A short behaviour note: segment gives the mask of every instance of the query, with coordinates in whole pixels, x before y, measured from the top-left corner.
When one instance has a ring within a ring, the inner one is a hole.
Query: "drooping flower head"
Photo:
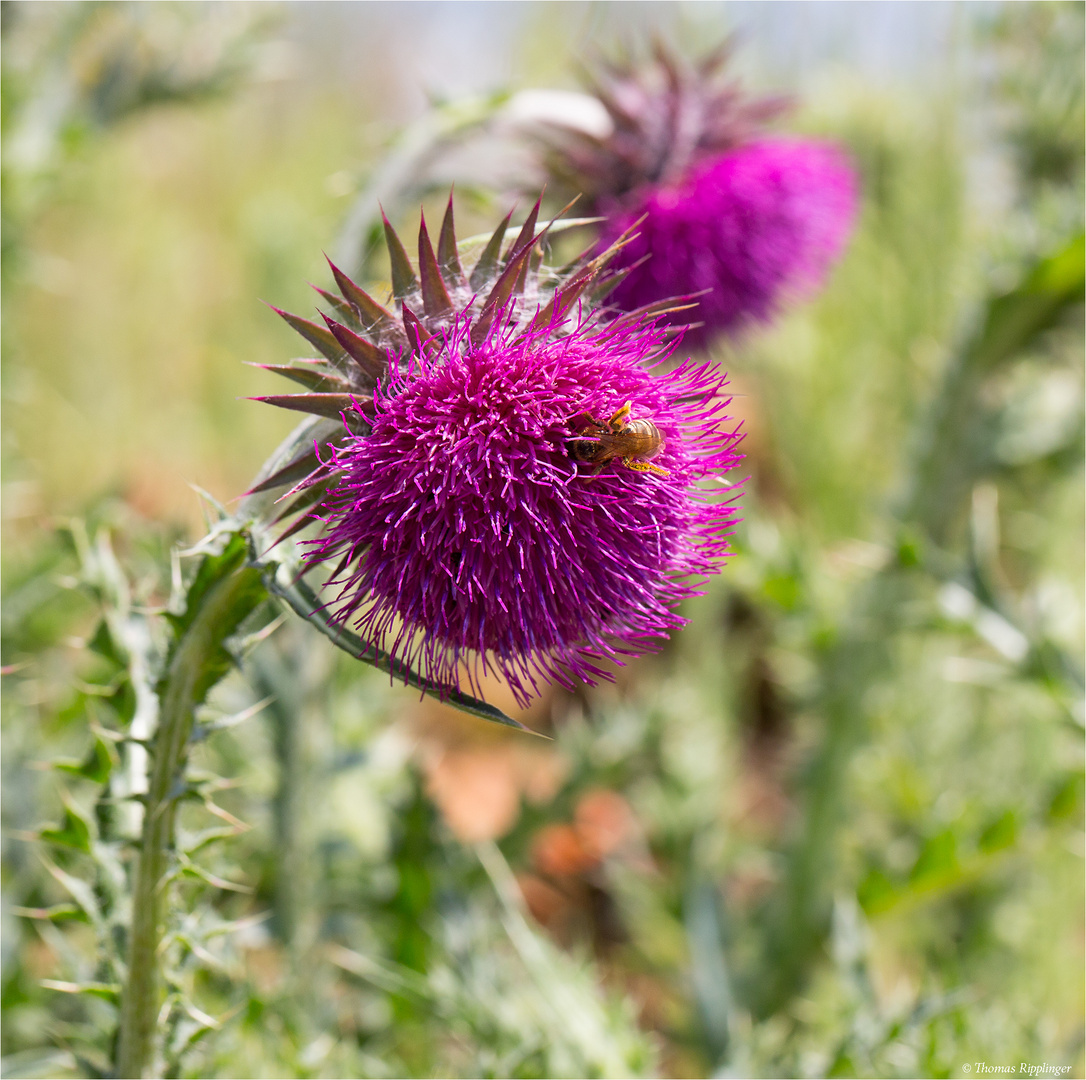
[[[638,221],[638,238],[622,250],[613,267],[630,271],[612,295],[612,302],[627,312],[663,298],[699,294],[696,312],[684,312],[681,320],[702,323],[689,332],[686,343],[702,345],[715,336],[773,316],[783,301],[815,290],[843,248],[851,228],[856,204],[856,178],[842,151],[828,142],[766,136],[763,125],[789,107],[785,98],[748,99],[735,84],[722,82],[718,76],[729,50],[723,47],[698,66],[690,68],[657,44],[651,62],[602,65],[591,77],[590,88],[609,113],[611,130],[606,136],[554,123],[544,135],[549,173],[588,195],[590,210],[604,217],[602,248]]]
[[[328,392],[273,399],[280,406],[342,409],[346,426],[325,436],[319,461],[300,487],[304,508],[323,524],[318,538],[307,542],[308,566],[329,568],[325,595],[333,616],[438,687],[478,686],[484,671],[497,671],[523,703],[551,679],[567,685],[609,676],[602,663],[643,652],[684,622],[674,609],[718,565],[735,512],[720,475],[736,462],[736,435],[724,416],[723,377],[712,364],[668,363],[674,335],[651,315],[603,320],[591,301],[608,259],[584,260],[565,277],[549,281],[534,264],[540,244],[533,214],[503,260],[497,259],[503,227],[468,280],[460,269],[453,238],[434,256],[423,224],[418,278],[390,229],[389,238],[404,333],[395,334],[390,313],[375,317],[371,299],[339,273],[337,278],[356,330],[329,318],[329,335],[347,354],[327,348],[327,368],[365,365],[372,378],[361,394],[345,377],[344,400],[324,403]],[[451,203],[443,234],[452,237]],[[316,328],[290,317],[308,335]]]
[[[752,321],[766,321],[777,312],[781,301],[815,291],[848,239],[855,202],[853,173],[838,148],[810,140],[762,139],[700,162],[675,185],[643,188],[632,199],[612,203],[601,242],[606,245],[637,222],[638,234],[621,254],[623,264],[635,267],[613,292],[612,301],[623,310],[633,310],[667,296],[699,294],[696,318],[703,324],[688,331],[687,343],[704,344],[716,331],[732,331]]]

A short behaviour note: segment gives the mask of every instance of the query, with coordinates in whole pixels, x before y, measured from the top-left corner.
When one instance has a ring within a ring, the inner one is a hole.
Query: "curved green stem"
[[[155,1035],[162,995],[159,951],[163,933],[166,893],[164,880],[173,845],[176,808],[194,720],[194,711],[221,673],[222,644],[252,607],[254,583],[259,584],[259,571],[237,563],[199,599],[199,608],[181,636],[159,688],[160,714],[153,745],[153,765],[147,794],[138,865],[133,890],[127,977],[122,1000],[117,1058],[117,1076],[138,1079],[149,1075],[154,1063]]]
[[[821,656],[823,739],[807,771],[804,821],[792,845],[787,873],[776,905],[767,911],[765,981],[751,993],[755,1015],[765,1017],[783,1009],[800,987],[830,928],[833,897],[833,870],[841,823],[845,815],[848,767],[869,733],[867,692],[885,677],[892,663],[891,643],[916,595],[907,564],[895,560],[855,595],[841,638]],[[1084,237],[1078,233],[1053,254],[1035,263],[1015,290],[990,297],[975,330],[951,360],[942,385],[923,417],[925,437],[909,470],[915,484],[898,516],[901,524],[925,540],[928,562],[940,557],[954,566],[972,489],[992,468],[980,391],[986,379],[1003,364],[1022,354],[1081,302],[1086,269]]]

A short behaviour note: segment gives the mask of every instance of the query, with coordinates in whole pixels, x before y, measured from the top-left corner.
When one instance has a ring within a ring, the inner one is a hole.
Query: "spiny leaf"
[[[118,984],[111,984],[95,982],[76,983],[47,979],[42,979],[40,985],[44,988],[60,992],[72,994],[85,994],[101,998],[114,1004],[120,1004],[121,988]]]
[[[418,289],[418,283],[404,246],[382,210],[381,214],[384,227],[386,242],[390,257],[393,294],[397,299],[402,300]]]
[[[313,345],[337,367],[342,367],[346,358],[345,352],[328,330],[310,321],[272,306],[272,310],[276,311],[291,327]]]
[[[516,239],[506,254],[506,262],[508,263],[516,253],[519,253],[525,244],[534,239],[542,195],[533,207],[525,221]]]
[[[345,391],[350,390],[350,385],[346,380],[330,371],[326,366],[301,367],[294,365],[279,365],[256,363],[249,363],[249,366],[257,367],[290,379],[310,389],[316,390],[333,388]]]
[[[171,944],[180,946],[184,950],[190,952],[201,961],[209,970],[227,973],[229,969],[222,959],[212,953],[198,940],[191,935],[182,931],[177,931],[167,935],[165,940]],[[185,1009],[183,997],[177,1002]]]
[[[78,905],[70,903],[61,903],[45,908],[29,908],[17,906],[13,906],[11,910],[14,915],[35,920],[56,922],[73,921],[87,922],[88,918],[86,914]]]
[[[369,416],[373,416],[374,408],[372,401],[349,394],[337,393],[312,393],[308,394],[259,396],[250,399],[272,404],[278,407],[339,420],[342,414],[350,415],[356,407]]]
[[[89,854],[92,848],[94,830],[90,819],[86,814],[71,798],[65,791],[61,795],[64,807],[64,821],[60,827],[46,827],[39,830],[39,838],[50,843],[74,848]]]
[[[955,874],[958,870],[957,837],[952,829],[946,829],[927,839],[909,875],[910,883],[939,881]]]
[[[99,624],[92,639],[88,642],[87,648],[120,667],[125,667],[127,663],[127,652],[122,646],[118,644],[106,619],[102,619]]]
[[[180,852],[178,854],[180,865],[177,876],[194,878],[221,890],[235,892],[248,895],[255,892],[254,887],[241,883],[233,882],[216,875],[195,863],[190,862],[184,853]]]
[[[343,295],[358,311],[364,324],[370,329],[377,328],[386,329],[395,327],[395,317],[357,285],[329,259],[328,262],[337,284]]]
[[[232,533],[220,553],[207,555],[201,560],[195,576],[186,590],[183,611],[179,614],[166,615],[178,636],[189,628],[195,618],[201,603],[211,588],[245,563],[248,553],[245,537],[238,533]]]
[[[471,341],[477,345],[484,340],[496,316],[505,306],[517,288],[521,278],[521,272],[526,266],[535,244],[542,241],[549,228],[549,223],[540,234],[514,250],[505,268],[487,298],[482,312],[473,325],[471,331]]]
[[[232,608],[223,614],[216,629],[226,638],[266,597],[259,569],[245,566],[249,553],[248,538],[244,533],[234,532],[230,536],[221,553],[205,555],[201,560],[196,573],[185,594],[184,609],[180,614],[167,614],[167,618],[174,630],[176,639],[180,640],[192,625],[209,595],[216,586],[235,574],[246,575],[244,587],[237,590]],[[193,704],[199,704],[206,693],[232,666],[233,659],[225,649],[220,648],[214,658],[207,663],[193,692]]]
[[[504,236],[514,211],[510,211],[503,221],[496,228],[472,272],[470,280],[470,287],[475,291],[479,291],[487,284],[497,267]]]
[[[87,916],[92,924],[98,927],[102,927],[102,921],[101,912],[92,888],[84,881],[69,874],[43,855],[39,855],[47,871],[56,881],[64,887]]]
[[[1055,821],[1068,819],[1079,813],[1086,794],[1086,775],[1080,770],[1071,773],[1059,784],[1049,803],[1047,815],[1050,820]]]
[[[302,490],[298,496],[287,504],[272,521],[273,525],[292,517],[320,501],[327,491],[331,483],[331,477],[325,481],[312,484]]]
[[[445,213],[439,237],[437,257],[443,274],[447,281],[452,281],[454,285],[459,286],[464,283],[464,276],[459,260],[455,230],[453,206],[453,196],[450,191],[449,202]]]
[[[232,838],[240,835],[250,830],[251,826],[243,822],[236,826],[217,826],[202,830],[178,842],[178,847],[190,858],[211,844],[219,840]]]
[[[429,332],[418,318],[405,304],[403,308],[403,322],[406,333],[413,352],[418,351],[423,351],[431,342],[435,340],[435,336]]]
[[[193,492],[200,498],[206,522],[208,523],[208,531],[210,532],[215,524],[221,523],[228,519],[229,515],[225,507],[215,496],[199,485],[190,481],[188,485]],[[213,512],[215,517],[210,517],[209,512]]]
[[[353,330],[360,331],[366,329],[360,317],[359,312],[354,306],[342,297],[317,286],[311,286],[332,309],[334,309],[340,319]]]
[[[210,1023],[201,1023],[197,1022],[195,1026],[172,1052],[172,1061],[179,1061],[202,1040],[211,1032],[219,1030],[222,1026],[221,1021],[214,1021]],[[170,1075],[175,1075],[177,1071],[171,1071]],[[190,1016],[192,1010],[188,1009]]]
[[[358,366],[371,385],[377,385],[388,372],[388,358],[386,352],[327,316],[322,314],[329,329],[337,341]]]
[[[424,215],[420,219],[420,226],[418,242],[421,289],[425,314],[432,319],[447,315],[452,312],[453,306],[444,281],[429,237]]]
[[[261,569],[245,565],[248,555],[248,538],[239,533],[234,533],[221,556],[205,556],[193,585],[199,585],[200,592],[196,596],[190,587],[184,615],[170,620],[178,630],[178,641],[192,625],[206,601],[219,586],[228,587],[229,606],[218,612],[214,629],[219,641],[224,642],[267,597]],[[194,707],[201,704],[212,687],[235,666],[235,658],[224,644],[219,644],[207,655],[190,689],[191,702]]]
[[[274,913],[270,911],[265,911],[233,920],[220,922],[207,928],[204,933],[205,941],[217,937],[235,933],[241,930],[257,926],[273,918]]]
[[[313,472],[320,465],[316,452],[312,450],[303,450],[300,454],[256,485],[245,494],[255,494],[270,490],[277,487],[292,485],[302,480]]]
[[[97,783],[106,783],[114,765],[114,750],[97,734],[86,758],[82,762],[58,761],[53,764],[56,769],[86,778]]]
[[[201,721],[198,726],[199,736],[194,734],[194,742],[197,737],[203,737],[213,732],[237,726],[257,715],[276,699],[272,696],[268,696],[239,712],[228,716],[224,716],[211,720]],[[281,615],[278,620],[273,620],[273,624],[280,624],[285,617]],[[215,805],[208,800],[204,807]],[[215,812],[221,809],[216,807]]]
[[[987,826],[978,839],[978,849],[983,852],[988,853],[999,851],[1012,847],[1017,842],[1020,826],[1015,810],[1008,809]]]
[[[989,303],[983,330],[970,352],[970,364],[977,369],[990,369],[1028,346],[1030,340],[1052,327],[1070,304],[1081,302],[1086,281],[1086,241],[1080,232],[1052,255],[1037,262],[1020,286],[1005,294],[994,298]]]

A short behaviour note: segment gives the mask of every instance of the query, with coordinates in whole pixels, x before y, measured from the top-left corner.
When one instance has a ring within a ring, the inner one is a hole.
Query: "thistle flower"
[[[286,463],[258,487],[285,485],[305,473],[281,519],[302,513],[288,532],[319,520],[320,535],[306,543],[308,569],[328,567],[328,615],[422,676],[431,687],[478,690],[483,672],[498,671],[523,704],[550,679],[566,685],[610,677],[603,664],[647,650],[684,621],[673,608],[717,568],[735,512],[727,487],[705,488],[736,461],[737,433],[728,426],[720,372],[710,364],[665,365],[675,336],[657,315],[641,313],[603,321],[595,300],[608,285],[605,267],[628,239],[554,277],[542,270],[536,207],[504,258],[499,258],[506,222],[497,229],[469,277],[461,270],[450,202],[436,255],[422,221],[417,276],[397,236],[386,223],[399,321],[334,268],[342,297],[321,294],[345,322],[326,316],[327,331],[295,316],[283,315],[326,355],[301,369],[326,381],[309,393],[264,399],[278,405],[343,418],[337,431],[320,430],[313,453]]]
[[[703,323],[688,333],[687,342],[704,345],[714,331],[731,331],[751,321],[766,321],[777,311],[780,301],[816,290],[846,242],[856,201],[852,173],[842,154],[829,144],[805,140],[768,139],[745,145],[720,156],[706,158],[673,186],[644,188],[629,200],[612,202],[602,241],[605,245],[636,222],[639,233],[621,254],[623,263],[634,268],[611,295],[618,308],[628,311],[667,296],[700,294],[696,317]]]
[[[854,175],[843,154],[831,144],[810,140],[770,138],[761,133],[766,122],[789,107],[785,98],[747,99],[734,83],[722,83],[717,76],[730,50],[726,45],[696,67],[686,67],[657,44],[651,64],[641,67],[631,63],[602,66],[590,79],[590,88],[611,117],[611,131],[604,136],[557,123],[545,133],[548,172],[587,195],[590,210],[604,217],[602,248],[636,222],[640,236],[624,249],[613,265],[629,272],[610,299],[622,311],[666,298],[699,294],[697,310],[682,319],[701,323],[687,335],[687,343],[703,345],[716,333],[733,331],[752,321],[764,321],[775,313],[782,300],[814,290],[842,249],[851,227],[856,199]]]

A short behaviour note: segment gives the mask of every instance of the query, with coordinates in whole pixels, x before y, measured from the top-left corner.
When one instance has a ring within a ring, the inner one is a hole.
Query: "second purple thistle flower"
[[[539,135],[545,144],[544,165],[552,179],[586,196],[586,211],[602,216],[601,250],[636,223],[639,236],[618,255],[613,266],[629,273],[610,299],[627,312],[663,298],[697,295],[697,308],[678,317],[693,325],[686,336],[687,345],[704,346],[717,334],[733,332],[776,315],[783,302],[815,290],[845,246],[856,213],[856,176],[843,151],[829,142],[766,135],[765,125],[790,107],[785,98],[750,98],[722,73],[731,48],[721,48],[697,65],[690,65],[657,43],[650,57],[598,65],[590,74],[590,90],[601,104],[607,130],[588,130],[560,120],[546,122]]]
[[[380,343],[386,367],[345,410],[345,426],[323,443],[320,463],[300,488],[318,492],[308,515],[323,524],[316,539],[307,542],[308,569],[325,569],[329,614],[422,675],[433,686],[479,691],[484,672],[496,671],[524,704],[551,680],[568,686],[610,677],[606,665],[650,649],[684,621],[674,608],[719,567],[735,517],[736,489],[720,479],[738,460],[736,427],[725,415],[724,377],[713,364],[670,361],[672,332],[654,315],[605,319],[591,301],[607,260],[583,261],[565,278],[540,273],[534,218],[502,258],[471,277],[461,270],[450,241],[435,259],[422,228],[419,273],[399,260],[401,329],[369,320],[370,299],[338,274],[344,301],[362,300],[355,324]],[[328,415],[327,393],[273,399],[273,403]],[[335,343],[350,345],[373,372],[373,352],[361,348],[362,337],[329,320]],[[313,326],[290,317],[313,341]]]
[[[604,246],[636,222],[639,234],[622,253],[622,264],[635,268],[613,293],[613,302],[628,311],[664,297],[699,294],[696,318],[702,324],[688,331],[687,343],[705,345],[716,332],[731,332],[753,322],[766,321],[777,313],[781,302],[815,290],[844,247],[851,228],[856,199],[854,175],[843,154],[833,145],[809,140],[764,139],[703,160],[676,184],[648,187],[610,208],[602,241]]]

